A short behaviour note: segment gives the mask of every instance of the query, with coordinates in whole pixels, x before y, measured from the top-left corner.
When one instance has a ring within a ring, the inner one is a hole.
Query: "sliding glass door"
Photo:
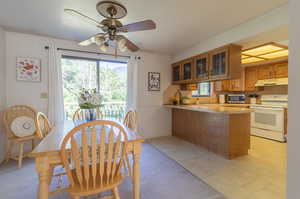
[[[79,107],[77,98],[81,88],[90,89],[97,89],[103,97],[103,107],[101,107],[101,111],[105,119],[115,119],[120,120],[124,117],[125,111],[127,91],[127,63],[123,62],[101,60],[71,57],[64,56],[61,61],[62,65],[63,85],[65,112],[66,119],[71,120],[74,113]]]

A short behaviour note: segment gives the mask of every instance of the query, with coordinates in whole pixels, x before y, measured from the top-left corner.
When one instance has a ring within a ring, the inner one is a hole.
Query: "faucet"
[[[178,100],[178,105],[180,105],[181,104],[182,94],[180,90],[181,89],[178,89],[175,94],[174,97],[177,99],[178,98],[177,102]],[[178,94],[178,97],[177,96]]]

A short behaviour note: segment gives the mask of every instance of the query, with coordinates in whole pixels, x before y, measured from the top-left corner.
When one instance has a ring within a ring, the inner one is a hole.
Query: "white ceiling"
[[[146,19],[153,19],[157,24],[157,30],[141,32],[127,34],[129,38],[137,44],[141,49],[167,53],[173,53],[185,48],[187,48],[212,36],[244,22],[280,6],[289,0],[120,0],[128,9],[128,16],[120,21],[124,24],[130,23]],[[95,9],[95,5],[100,0],[4,0],[0,0],[0,25],[10,30],[36,34],[71,40],[82,40],[96,33],[100,32],[100,30],[85,22],[71,16],[64,14],[63,9],[68,8],[72,8],[82,12],[98,20],[102,19]]]

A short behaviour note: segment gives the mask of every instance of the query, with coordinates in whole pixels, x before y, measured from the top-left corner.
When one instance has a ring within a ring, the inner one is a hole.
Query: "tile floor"
[[[196,176],[200,178],[218,191],[222,193],[229,199],[285,199],[286,187],[286,145],[287,144],[256,137],[251,137],[251,148],[248,156],[241,157],[233,160],[227,160],[204,149],[175,137],[163,137],[149,140],[149,142],[180,164]]]

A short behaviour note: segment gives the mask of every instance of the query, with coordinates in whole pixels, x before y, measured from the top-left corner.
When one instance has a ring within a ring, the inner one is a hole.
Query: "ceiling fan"
[[[156,28],[156,24],[151,20],[146,20],[126,25],[123,25],[119,20],[127,15],[127,10],[125,6],[118,2],[110,0],[111,1],[101,1],[97,3],[96,8],[99,14],[105,18],[104,20],[100,21],[96,20],[73,9],[65,9],[64,11],[69,14],[77,16],[87,20],[87,21],[92,23],[102,30],[102,33],[99,33],[79,43],[82,46],[86,46],[90,45],[94,43],[99,46],[100,50],[106,52],[110,46],[115,48],[115,54],[118,48],[121,52],[125,52],[128,49],[133,52],[138,51],[139,47],[129,40],[123,35],[119,33],[135,32],[138,31],[151,30]]]

